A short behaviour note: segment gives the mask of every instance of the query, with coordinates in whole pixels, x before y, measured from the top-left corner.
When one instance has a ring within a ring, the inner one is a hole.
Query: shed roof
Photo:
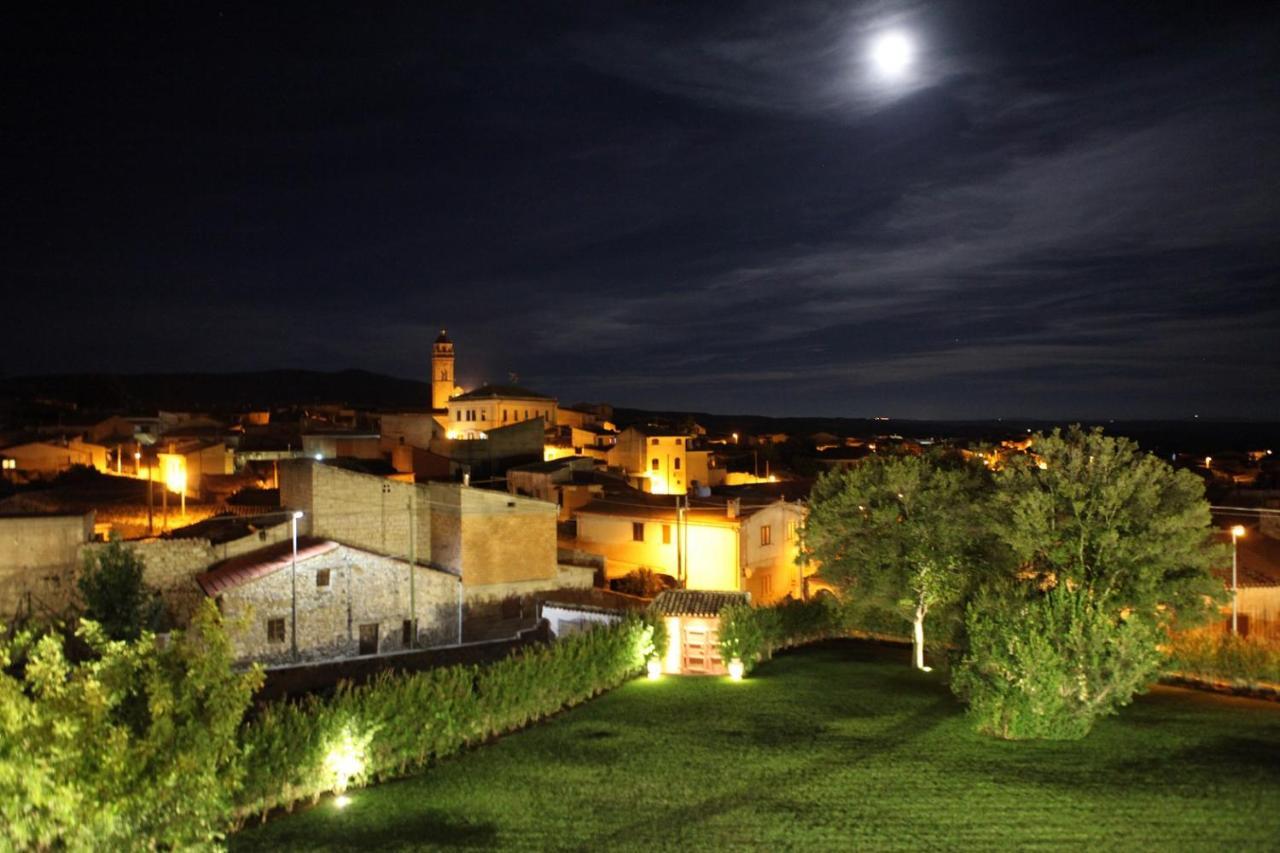
[[[209,570],[196,576],[196,581],[206,595],[212,597],[289,566],[293,559],[292,542],[285,541],[218,563]],[[328,553],[339,547],[338,542],[310,537],[299,537],[297,558],[299,562]]]
[[[656,596],[649,609],[656,614],[666,616],[691,616],[712,617],[717,616],[724,607],[736,604],[750,604],[749,593],[734,591],[681,590],[665,590]]]

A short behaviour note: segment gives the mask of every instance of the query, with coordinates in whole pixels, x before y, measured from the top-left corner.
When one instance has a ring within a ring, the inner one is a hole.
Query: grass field
[[[1087,740],[1069,743],[1008,743],[976,735],[940,677],[908,670],[905,652],[848,641],[786,654],[761,666],[748,681],[667,677],[657,682],[637,681],[546,723],[443,763],[419,777],[353,792],[351,805],[340,811],[331,801],[232,836],[232,849],[715,849],[808,850],[949,848],[1280,849],[1280,704],[1161,687],[1097,726]]]

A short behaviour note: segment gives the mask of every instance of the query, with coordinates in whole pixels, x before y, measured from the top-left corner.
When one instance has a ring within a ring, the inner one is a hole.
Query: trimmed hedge
[[[1280,642],[1266,638],[1241,636],[1224,633],[1187,632],[1173,635],[1170,644],[1170,657],[1165,669],[1168,673],[1211,681],[1221,681],[1245,686],[1280,685]]]
[[[663,652],[664,643],[652,624],[636,616],[616,625],[593,629],[484,667],[453,666],[405,675],[383,674],[368,684],[354,687],[344,683],[332,699],[309,698],[299,703],[274,703],[241,730],[241,744],[245,778],[236,800],[236,822],[280,808],[291,809],[297,802],[317,800],[322,794],[410,773],[486,739],[519,728],[620,685],[640,671],[649,657]]]
[[[805,601],[787,599],[775,606],[755,607],[748,605],[732,605],[720,611],[719,645],[722,658],[726,662],[736,658],[743,662],[745,671],[749,672],[762,660],[768,659],[778,650],[847,634],[846,615],[836,600],[827,595]]]

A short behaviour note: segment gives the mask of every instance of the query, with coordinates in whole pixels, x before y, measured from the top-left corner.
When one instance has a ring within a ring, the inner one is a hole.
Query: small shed
[[[662,671],[669,674],[727,675],[726,662],[721,659],[719,647],[720,610],[729,605],[750,603],[750,593],[735,591],[712,591],[678,589],[662,591],[650,605],[651,612],[664,620],[670,640]]]

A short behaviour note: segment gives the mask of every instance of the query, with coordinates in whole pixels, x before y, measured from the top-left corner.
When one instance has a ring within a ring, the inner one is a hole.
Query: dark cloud
[[[117,10],[89,23],[34,14],[5,60],[18,97],[3,130],[16,172],[5,243],[16,314],[6,372],[352,366],[421,376],[436,328],[454,329],[463,381],[503,378],[509,370],[566,398],[739,411],[916,416],[1272,416],[1280,385],[1280,245],[1274,236],[1280,216],[1280,17],[1270,5],[1142,9],[1128,4],[785,4],[407,8],[385,18],[244,7],[155,19]],[[920,59],[908,78],[889,85],[865,65],[868,39],[893,27],[913,33]]]

